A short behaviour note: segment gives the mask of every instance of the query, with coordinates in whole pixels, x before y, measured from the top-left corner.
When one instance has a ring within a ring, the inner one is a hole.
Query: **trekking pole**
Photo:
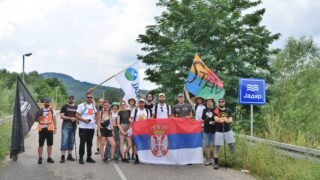
[[[223,134],[224,148],[224,158],[225,162],[224,163],[225,169],[227,169],[226,166],[226,146],[225,139],[225,135],[224,122],[223,122],[222,126],[223,124]]]
[[[76,163],[78,159],[77,158],[77,150],[76,146],[77,148],[76,141],[76,134],[77,128],[75,128],[74,139],[75,151]]]

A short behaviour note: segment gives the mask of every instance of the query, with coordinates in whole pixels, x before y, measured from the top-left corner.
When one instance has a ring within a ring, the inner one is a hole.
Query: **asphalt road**
[[[94,164],[90,164],[80,165],[76,162],[67,161],[63,164],[59,164],[60,156],[60,145],[61,133],[59,130],[54,137],[54,148],[52,157],[55,161],[54,165],[46,163],[46,145],[44,148],[44,162],[41,166],[37,164],[38,156],[37,157],[38,137],[37,131],[34,126],[25,141],[25,152],[19,155],[17,162],[11,161],[7,156],[0,169],[0,180],[16,180],[20,179],[29,180],[43,180],[64,179],[68,180],[75,179],[110,179],[114,180],[135,179],[139,180],[150,179],[157,180],[155,179],[186,180],[197,180],[214,179],[225,180],[238,179],[242,180],[249,179],[255,179],[248,175],[244,174],[237,170],[220,168],[219,170],[213,170],[212,166],[197,165],[187,166],[163,165],[152,165],[144,164],[134,165],[132,161],[128,164],[122,163],[117,164],[115,163],[105,164],[100,159],[100,155],[94,155],[93,157],[97,162]],[[58,120],[58,130],[61,126],[61,120]],[[95,152],[96,147],[96,143],[94,143],[93,152]],[[78,134],[77,130],[77,143],[79,143]]]

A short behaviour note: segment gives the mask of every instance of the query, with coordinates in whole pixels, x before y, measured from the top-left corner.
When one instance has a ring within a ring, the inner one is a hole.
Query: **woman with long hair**
[[[128,159],[126,159],[126,155],[130,150],[132,146],[132,141],[131,137],[128,137],[127,134],[128,134],[127,132],[130,126],[130,121],[129,121],[131,113],[131,111],[127,109],[125,109],[126,103],[124,100],[120,101],[120,109],[119,109],[117,122],[120,133],[119,132],[120,144],[120,149],[122,158],[121,161],[127,163],[129,163]],[[125,150],[124,151],[125,139],[127,142],[127,146]]]

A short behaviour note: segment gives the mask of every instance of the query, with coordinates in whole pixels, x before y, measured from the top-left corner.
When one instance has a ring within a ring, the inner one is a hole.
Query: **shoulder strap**
[[[135,107],[134,117],[134,121],[136,121],[136,118],[138,109],[136,108]]]
[[[167,104],[166,103],[167,109],[167,115],[169,119],[169,112],[170,106]]]
[[[157,117],[158,105],[158,103],[156,103],[155,108],[155,113],[154,114],[156,119]]]
[[[85,107],[83,111],[80,115],[81,117],[87,109],[87,103],[84,103],[84,107]]]
[[[197,111],[197,107],[198,109],[199,104],[196,104],[195,107],[195,114]]]

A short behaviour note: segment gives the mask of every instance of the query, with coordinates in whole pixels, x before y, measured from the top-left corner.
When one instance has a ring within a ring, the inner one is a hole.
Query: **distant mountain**
[[[59,73],[55,73],[51,72],[49,73],[44,73],[40,74],[44,79],[51,78],[56,78],[63,83],[66,88],[69,95],[74,95],[78,101],[80,100],[84,100],[84,97],[87,90],[95,86],[96,84],[91,83],[87,82],[83,82],[78,80],[76,80],[72,77],[65,74]],[[109,100],[111,102],[115,101],[119,101],[124,95],[124,93],[122,89],[113,87],[105,86],[99,86],[94,92],[95,98],[102,98],[103,96],[103,91],[105,95],[105,99]],[[145,97],[146,92],[148,91],[142,90],[138,93],[142,96],[140,97]]]

